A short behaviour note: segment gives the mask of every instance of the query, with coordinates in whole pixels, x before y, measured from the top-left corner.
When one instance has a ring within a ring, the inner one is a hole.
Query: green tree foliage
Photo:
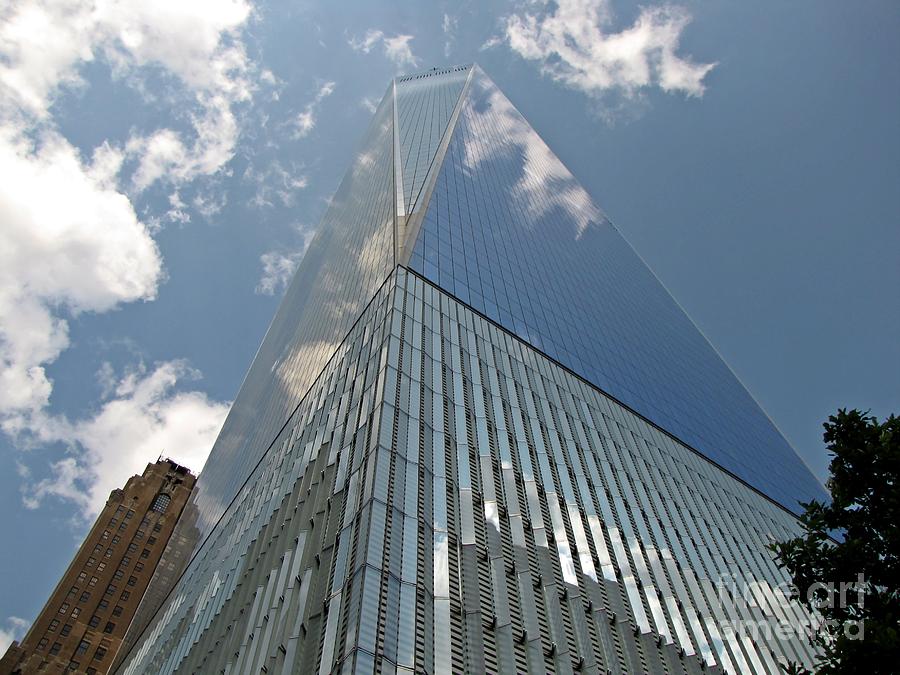
[[[816,611],[823,621],[816,639],[821,651],[816,672],[826,674],[864,673],[875,675],[900,673],[900,418],[893,415],[883,422],[858,411],[841,409],[824,424],[824,439],[832,456],[828,486],[832,499],[830,505],[814,501],[803,505],[805,511],[800,519],[805,531],[802,536],[770,545],[779,565],[789,571],[795,588],[795,600]],[[804,669],[792,663],[788,673],[805,673]]]

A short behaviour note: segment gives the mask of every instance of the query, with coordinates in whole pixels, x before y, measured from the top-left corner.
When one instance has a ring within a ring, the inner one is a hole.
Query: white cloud
[[[153,300],[164,277],[163,262],[154,238],[156,214],[139,218],[125,188],[139,192],[158,182],[172,183],[167,219],[183,222],[189,218],[177,187],[190,180],[219,173],[233,155],[240,129],[238,106],[250,100],[256,85],[255,68],[247,56],[240,35],[252,12],[248,0],[161,0],[151,3],[134,0],[17,0],[0,11],[0,259],[0,428],[24,447],[36,443],[64,443],[69,451],[51,463],[49,479],[23,454],[18,466],[33,484],[31,506],[52,495],[77,502],[87,516],[105,500],[107,492],[165,449],[182,462],[201,464],[227,407],[198,392],[183,392],[176,384],[194,374],[182,362],[169,362],[126,379],[105,394],[100,411],[79,420],[49,413],[53,384],[46,370],[70,344],[68,320],[79,314],[108,312],[130,302]],[[94,149],[90,161],[59,132],[54,121],[55,103],[65,91],[89,86],[82,78],[83,67],[96,60],[109,64],[118,83],[136,88],[152,102],[169,101],[174,119],[188,122],[188,129],[159,128],[135,131],[127,141],[107,140]],[[222,207],[222,197],[198,194],[192,203],[202,214]],[[150,100],[146,73],[163,82],[163,96]],[[99,375],[104,386],[112,386],[109,369]],[[263,73],[259,81],[272,83],[273,77]]]
[[[668,92],[681,92],[691,96],[701,96],[704,91],[703,79],[716,64],[699,64],[676,55],[682,31],[691,19],[687,11],[676,6],[644,7],[633,25],[618,32],[611,32],[612,14],[609,0],[560,0],[555,4],[537,3],[541,10],[534,13],[527,11],[509,16],[505,22],[505,38],[511,49],[526,59],[539,62],[542,72],[571,88],[596,96],[610,90],[618,90],[630,96],[647,87],[656,86]]]
[[[296,139],[302,138],[308,135],[315,126],[316,121],[312,110],[307,108],[302,112],[298,114],[295,123],[295,130],[293,136]]]
[[[187,210],[187,206],[182,199],[179,192],[176,190],[169,195],[169,201],[170,207],[165,216],[166,221],[183,224],[191,221],[190,215]]]
[[[217,191],[206,189],[197,192],[192,201],[192,205],[195,211],[199,213],[208,220],[210,220],[224,209],[227,204],[227,194],[222,191]]]
[[[229,404],[211,401],[202,392],[177,390],[176,385],[185,380],[195,379],[200,376],[183,361],[169,361],[158,364],[149,372],[143,366],[119,379],[109,400],[105,401],[95,413],[79,420],[71,421],[63,416],[42,415],[41,423],[32,429],[35,439],[44,443],[61,442],[69,446],[69,453],[51,465],[51,476],[31,482],[23,490],[26,507],[36,508],[48,497],[60,498],[78,504],[86,521],[97,515],[112,489],[122,485],[128,477],[142,472],[146,464],[161,454],[167,456],[197,472],[202,468],[229,409]]]
[[[353,50],[368,54],[374,46],[383,40],[384,35],[383,31],[370,28],[362,38],[350,38],[348,42]]]
[[[287,170],[279,161],[273,160],[264,170],[257,170],[251,163],[245,171],[244,175],[245,179],[256,183],[256,193],[250,202],[255,207],[262,208],[275,206],[276,200],[283,206],[290,206],[294,204],[296,192],[306,188],[309,182],[308,177],[296,165]]]
[[[279,82],[278,78],[269,69],[265,69],[260,72],[260,80],[272,86],[276,86]]]
[[[4,56],[0,71],[0,86],[21,106],[38,116],[47,117],[54,96],[62,86],[82,83],[78,68],[102,54],[123,76],[136,66],[157,65],[172,73],[193,89],[228,92],[239,98],[249,94],[243,81],[232,76],[246,68],[246,57],[234,34],[249,17],[251,6],[243,0],[158,0],[152,3],[129,0],[90,2],[58,0],[26,0],[15,3],[6,13],[0,33],[0,47]]]
[[[312,131],[316,124],[316,116],[319,107],[322,101],[333,93],[336,84],[330,80],[321,85],[313,99],[306,106],[302,112],[298,114],[293,123],[294,130],[292,135],[294,139],[299,139],[305,137]]]
[[[458,19],[445,13],[442,20],[442,28],[445,36],[444,51],[444,56],[448,58],[452,52],[456,37],[456,33],[458,26]]]
[[[480,46],[479,51],[485,51],[491,49],[500,45],[504,43],[504,38],[495,35],[490,37]]]
[[[209,400],[203,393],[175,391],[175,383],[193,374],[181,361],[162,364],[149,374],[132,374],[113,387],[114,376],[107,365],[98,374],[107,399],[96,414],[75,421],[47,412],[53,386],[45,369],[70,345],[67,316],[112,310],[124,303],[155,298],[164,271],[161,257],[148,227],[138,219],[128,198],[111,186],[109,176],[117,162],[117,153],[106,147],[95,152],[92,164],[85,166],[72,146],[55,132],[44,132],[36,144],[0,131],[0,289],[0,427],[22,446],[63,442],[70,450],[50,464],[50,477],[29,481],[25,502],[33,508],[50,496],[76,502],[85,518],[94,516],[111,490],[164,450],[183,463],[200,468],[227,411],[227,405]],[[28,477],[28,454],[20,458],[21,469]]]
[[[419,61],[413,54],[409,44],[413,37],[412,35],[398,35],[390,38],[384,37],[384,43],[385,53],[387,57],[399,67],[408,66],[415,67]]]
[[[5,621],[5,627],[0,626],[0,655],[5,654],[10,644],[15,640],[21,640],[30,625],[28,621],[15,616],[10,616]]]
[[[177,185],[190,181],[198,177],[212,175],[220,171],[232,158],[239,133],[239,125],[232,107],[236,103],[221,95],[207,96],[202,94],[198,98],[200,110],[191,116],[195,134],[194,138],[186,142],[183,134],[168,128],[162,128],[148,134],[134,134],[128,140],[125,146],[128,156],[137,160],[138,165],[132,177],[132,186],[138,193],[160,180]]]
[[[384,51],[385,56],[399,68],[418,66],[418,60],[413,54],[409,43],[413,40],[414,36],[407,34],[399,34],[389,37],[385,35],[383,31],[370,28],[361,39],[351,38],[349,44],[353,50],[367,54],[376,46],[381,45]]]
[[[121,303],[153,299],[163,272],[161,257],[146,225],[139,221],[127,197],[108,184],[111,151],[96,152],[93,166],[85,166],[72,146],[60,135],[47,131],[36,144],[0,128],[0,262],[0,416],[4,428],[13,431],[27,422],[22,416],[47,405],[52,387],[44,368],[69,346],[67,321],[60,317],[60,309],[72,313],[109,311]]]
[[[126,148],[129,154],[140,157],[139,165],[132,178],[135,187],[138,191],[145,189],[158,180],[168,174],[172,175],[177,173],[183,175],[188,171],[187,166],[190,160],[190,151],[184,144],[179,134],[170,129],[161,129],[148,136],[141,137],[135,136],[129,139]]]
[[[372,114],[377,110],[379,99],[375,97],[365,97],[360,100],[360,105],[363,109]]]
[[[103,362],[95,374],[97,381],[101,388],[101,399],[109,398],[114,392],[117,384],[115,370],[110,362]]]
[[[160,69],[180,83],[189,98],[182,112],[194,130],[190,139],[169,128],[135,134],[126,145],[127,155],[138,162],[132,185],[139,192],[159,179],[179,183],[216,172],[232,157],[239,130],[233,106],[250,99],[253,88],[252,68],[238,34],[250,16],[251,6],[246,0],[161,0],[151,3],[129,0],[92,2],[72,0],[22,0],[7,12],[0,28],[0,99],[4,118],[25,125],[52,121],[52,106],[57,95],[66,88],[85,85],[79,69],[100,57],[110,64],[116,77],[142,88],[141,77],[144,68]]]
[[[297,266],[305,253],[314,234],[314,229],[299,227],[295,228],[301,239],[301,246],[295,250],[287,251],[270,251],[262,254],[260,258],[263,268],[262,275],[255,290],[257,294],[272,295],[287,287]]]

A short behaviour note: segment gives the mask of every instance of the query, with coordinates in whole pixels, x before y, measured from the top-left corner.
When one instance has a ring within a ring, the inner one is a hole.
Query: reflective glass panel
[[[441,71],[434,71],[398,78],[396,88],[397,119],[405,212],[411,213],[458,99],[469,71],[469,67],[459,67]]]
[[[389,91],[379,106],[354,161],[335,194],[264,338],[195,488],[193,498],[199,509],[198,528],[204,533],[214,524],[300,399],[393,267],[392,138],[392,97]]]
[[[716,352],[585,191],[496,86],[476,67],[409,262],[412,268],[782,504],[796,510],[798,501],[825,497],[824,490]]]

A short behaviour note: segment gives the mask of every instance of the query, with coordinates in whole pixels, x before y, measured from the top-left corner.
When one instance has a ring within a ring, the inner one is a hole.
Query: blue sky
[[[638,4],[617,0],[539,3],[324,3],[161,0],[155,3],[15,0],[0,11],[0,454],[0,540],[17,544],[0,551],[0,651],[33,620],[109,492],[161,453],[200,468],[284,289],[391,76],[437,65],[478,61],[600,204],[706,335],[820,479],[827,473],[820,423],[839,406],[867,408],[880,416],[900,410],[900,199],[900,6],[891,1],[693,2]]]

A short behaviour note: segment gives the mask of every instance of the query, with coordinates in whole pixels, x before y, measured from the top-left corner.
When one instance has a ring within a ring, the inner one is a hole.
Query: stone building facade
[[[144,472],[129,479],[123,488],[112,491],[104,508],[38,617],[21,643],[14,642],[0,661],[0,675],[73,672],[98,675],[109,671],[124,636],[194,486],[195,476],[185,468],[167,458],[148,465]]]

